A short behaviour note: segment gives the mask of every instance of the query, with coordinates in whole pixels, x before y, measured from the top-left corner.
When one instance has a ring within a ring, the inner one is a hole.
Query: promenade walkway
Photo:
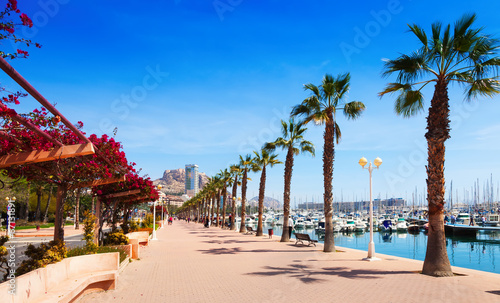
[[[131,262],[120,275],[116,290],[90,294],[80,300],[81,303],[100,302],[178,302],[288,302],[411,302],[500,302],[500,275],[461,268],[453,267],[457,276],[448,278],[436,278],[419,274],[423,262],[385,255],[376,255],[382,260],[372,262],[362,261],[367,252],[338,247],[336,253],[323,253],[321,243],[316,247],[295,247],[292,243],[280,243],[278,238],[258,237],[212,227],[208,230],[200,224],[175,221],[173,225],[167,226],[157,232],[158,241],[153,241],[141,251],[141,260]]]

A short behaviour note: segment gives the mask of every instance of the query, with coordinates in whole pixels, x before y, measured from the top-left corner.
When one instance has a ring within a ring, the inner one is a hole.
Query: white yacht
[[[396,224],[396,230],[399,232],[407,232],[408,228],[408,224],[404,218],[403,217],[399,217]]]
[[[294,228],[297,229],[304,229],[305,227],[305,223],[303,218],[301,217],[297,218],[297,219],[294,224]]]

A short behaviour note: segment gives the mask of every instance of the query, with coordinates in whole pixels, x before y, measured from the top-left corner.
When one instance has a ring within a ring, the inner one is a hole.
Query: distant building
[[[332,205],[334,212],[341,212],[364,211],[369,211],[369,201],[358,201],[356,202],[333,202]],[[373,199],[373,205],[375,210],[380,210],[380,211],[393,209],[397,208],[401,208],[406,206],[406,201],[402,198],[390,198],[385,200],[377,199]],[[324,208],[324,203],[304,202],[306,203],[299,203],[297,207],[298,209],[307,210],[318,210],[322,211]]]
[[[304,202],[306,203],[299,203],[298,205],[298,209],[313,210],[321,210],[324,208],[324,204],[325,203]]]
[[[199,190],[199,186],[198,165],[194,164],[189,164],[185,166],[185,192],[187,196],[193,197],[197,194]]]

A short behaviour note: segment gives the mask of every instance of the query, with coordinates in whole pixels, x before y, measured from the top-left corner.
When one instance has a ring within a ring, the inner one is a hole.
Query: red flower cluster
[[[28,55],[28,52],[20,49],[17,49],[17,53],[23,56],[24,58],[28,57],[29,53]]]
[[[17,0],[9,0],[7,4],[7,8],[9,8],[15,11],[17,10]]]
[[[4,30],[11,34],[15,33],[14,32],[14,28],[8,24],[0,24],[0,30]]]
[[[24,13],[23,12],[20,16],[21,21],[24,26],[27,26],[31,28],[33,25],[33,23],[31,19]]]
[[[29,46],[33,44],[38,48],[42,46],[39,44],[31,41],[31,40],[15,36],[15,32],[20,26],[33,27],[33,22],[26,14],[21,12],[18,8],[17,0],[8,0],[7,4],[4,10],[0,12],[0,31],[3,31],[4,33],[0,35],[0,40],[4,39],[8,39],[16,43],[21,43],[22,45]],[[3,58],[15,59],[19,57],[26,58],[28,54],[26,51],[20,52],[19,51],[10,53],[6,52],[2,53]],[[18,15],[21,22],[17,19],[16,15]]]
[[[2,97],[2,102],[7,103],[13,103],[17,105],[20,104],[19,99],[18,101],[19,93],[15,95],[14,94],[10,94],[6,97]]]

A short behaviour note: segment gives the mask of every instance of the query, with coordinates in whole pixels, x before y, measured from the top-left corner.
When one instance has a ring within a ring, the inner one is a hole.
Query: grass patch
[[[120,254],[120,263],[124,261],[126,259],[127,255],[125,251],[121,249],[107,246],[103,246],[97,247],[97,251],[94,251],[85,246],[81,246],[83,247],[78,247],[68,250],[67,255],[67,257],[71,257],[85,255],[97,253],[102,253],[119,252]]]
[[[37,225],[36,223],[28,223],[31,225],[17,226],[16,225],[15,230],[22,230],[31,229],[35,229]],[[53,223],[47,223],[45,224],[39,224],[40,228],[47,228],[54,227],[55,224]],[[66,221],[65,226],[73,225],[75,224],[71,222],[67,222]]]

